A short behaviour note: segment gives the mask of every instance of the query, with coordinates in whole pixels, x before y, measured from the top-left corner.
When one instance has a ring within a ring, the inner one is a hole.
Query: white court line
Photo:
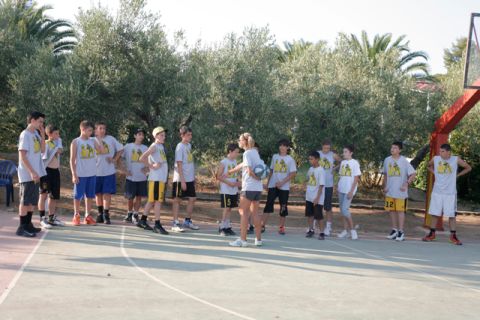
[[[23,273],[25,269],[36,252],[41,245],[44,239],[48,232],[48,230],[44,230],[42,237],[40,239],[37,244],[22,265],[15,275],[15,276],[9,284],[3,293],[0,297],[0,305],[5,301],[7,297],[13,289],[15,286],[17,282]]]
[[[126,260],[139,271],[157,283],[163,286],[189,298],[207,306],[211,307],[242,319],[249,320],[256,320],[250,317],[225,308],[202,299],[181,290],[159,279],[143,269],[136,264],[128,255],[126,251],[124,246],[125,232],[125,226],[123,226],[122,231],[120,244],[120,248],[123,255]]]
[[[354,248],[344,244],[342,244],[336,241],[330,240],[326,240],[341,247],[342,247],[361,254],[372,257],[376,259],[380,259],[408,270],[414,271],[418,273],[422,276],[426,278],[431,278],[454,285],[460,287],[474,291],[480,293],[480,289],[477,289],[448,279],[440,276],[428,273],[413,267],[406,266],[402,264],[386,258],[378,255],[372,254],[362,250]]]

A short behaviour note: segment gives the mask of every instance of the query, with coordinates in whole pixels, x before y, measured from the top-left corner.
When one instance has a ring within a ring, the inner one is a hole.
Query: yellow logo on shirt
[[[399,176],[401,175],[399,166],[398,165],[395,161],[394,164],[390,163],[388,165],[388,176]]]
[[[82,144],[81,147],[80,158],[83,159],[89,159],[94,158],[95,152],[94,154],[94,149],[88,144]]]
[[[159,149],[159,155],[162,162],[165,162],[167,159],[165,152],[163,149]]]
[[[450,174],[452,173],[452,169],[449,163],[445,161],[440,161],[437,170],[439,174]]]
[[[103,147],[103,152],[98,152],[98,154],[103,155],[110,154],[110,149],[108,144],[104,141],[102,141]]]
[[[316,186],[317,184],[316,178],[314,174],[315,173],[311,173],[309,177],[308,184],[310,186]]]
[[[332,167],[331,166],[330,160],[329,162],[327,158],[321,158],[319,162],[320,166],[326,170],[328,170]]]
[[[229,173],[227,177],[232,179],[236,179],[237,177],[237,172]],[[229,164],[227,167],[227,172],[235,168],[235,165],[233,164]]]
[[[352,172],[350,167],[348,163],[346,164],[341,166],[340,173],[339,171],[340,176],[347,176],[351,177],[352,176]]]
[[[34,147],[33,149],[34,153],[37,153],[41,151],[41,149],[40,140],[36,136],[33,138],[34,142]]]
[[[131,160],[133,162],[139,162],[140,160],[141,154],[142,156],[142,151],[139,149],[132,149]]]
[[[274,166],[274,172],[277,173],[286,173],[287,171],[287,166],[284,160],[285,159],[281,159],[280,161],[277,159]]]
[[[55,146],[55,142],[52,140],[47,140],[47,144],[50,149],[54,149],[56,145]]]
[[[193,161],[193,156],[191,152],[192,151],[187,151],[187,161],[188,163],[192,163]]]

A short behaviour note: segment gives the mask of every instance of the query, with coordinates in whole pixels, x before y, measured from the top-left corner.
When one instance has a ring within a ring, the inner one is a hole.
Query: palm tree
[[[291,42],[286,41],[282,44],[284,44],[284,48],[279,48],[279,61],[283,63],[288,61],[292,61],[294,60],[303,54],[312,44],[311,42],[307,42],[302,39],[298,40]]]
[[[9,20],[4,27],[17,33],[20,38],[25,40],[32,39],[47,45],[51,45],[53,53],[56,55],[69,52],[77,45],[77,36],[72,24],[68,20],[54,19],[44,13],[53,8],[48,5],[38,7],[35,2],[24,0],[0,0],[0,10],[4,10],[8,11]]]
[[[379,54],[389,53],[396,49],[400,54],[397,68],[406,73],[411,74],[416,78],[424,78],[429,76],[429,67],[427,62],[429,57],[427,53],[423,51],[411,51],[409,47],[409,41],[404,40],[407,36],[403,35],[394,40],[391,33],[387,33],[382,35],[375,35],[373,42],[370,42],[366,31],[362,31],[361,38],[360,40],[355,34],[348,35],[343,33],[339,35],[350,44],[353,50],[363,55],[372,63],[376,65]]]

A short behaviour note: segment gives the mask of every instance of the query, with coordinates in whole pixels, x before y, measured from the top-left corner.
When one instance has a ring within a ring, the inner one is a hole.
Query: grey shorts
[[[324,190],[325,194],[324,203],[323,207],[325,211],[331,211],[332,209],[333,188],[334,187],[326,187]]]
[[[261,193],[261,191],[242,191],[241,193],[241,197],[243,197],[251,201],[260,201]]]
[[[353,198],[352,196],[352,199],[348,199],[346,193],[338,193],[339,200],[340,212],[345,218],[351,217],[350,208],[351,203]]]
[[[32,181],[28,181],[30,182],[25,182],[18,184],[20,185],[19,190],[20,204],[24,205],[25,206],[36,206],[38,205],[39,197],[39,183],[36,183]]]

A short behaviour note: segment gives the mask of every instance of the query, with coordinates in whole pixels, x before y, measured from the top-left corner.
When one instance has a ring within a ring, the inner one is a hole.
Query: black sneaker
[[[264,226],[262,226],[261,229],[261,233],[264,233],[266,231],[266,227]]]
[[[314,231],[313,230],[309,230],[306,234],[306,237],[309,238],[313,237],[314,233]]]
[[[247,229],[247,234],[253,234],[255,229],[253,225],[250,225],[248,231]]]
[[[226,229],[223,228],[219,230],[219,234],[222,236],[227,236],[227,234]]]
[[[153,230],[153,232],[162,234],[163,235],[168,235],[169,233],[165,230],[161,224],[155,224]]]
[[[325,240],[325,235],[323,232],[319,234],[318,240]]]
[[[128,223],[132,223],[133,222],[132,217],[133,217],[133,213],[132,212],[128,212],[127,216],[124,218],[124,222]]]
[[[138,213],[134,213],[132,219],[132,223],[137,224],[139,221],[140,220],[139,215]]]
[[[151,231],[154,229],[146,222],[148,221],[143,220],[139,220],[139,222],[135,225],[138,225],[136,226],[145,230]]]
[[[35,227],[31,221],[25,228],[28,232],[33,233],[38,233],[42,231],[42,229],[40,228]]]
[[[16,234],[17,236],[30,237],[35,237],[36,235],[36,233],[28,231],[24,226],[20,225],[17,229]]]
[[[233,236],[237,234],[232,230],[232,228],[230,227],[226,229],[225,228],[225,233],[229,236]]]
[[[105,224],[106,224],[110,225],[111,223],[110,217],[109,214],[104,214],[104,218]]]
[[[98,213],[96,220],[96,223],[99,224],[104,223],[105,219],[104,221],[104,214],[102,213]]]

